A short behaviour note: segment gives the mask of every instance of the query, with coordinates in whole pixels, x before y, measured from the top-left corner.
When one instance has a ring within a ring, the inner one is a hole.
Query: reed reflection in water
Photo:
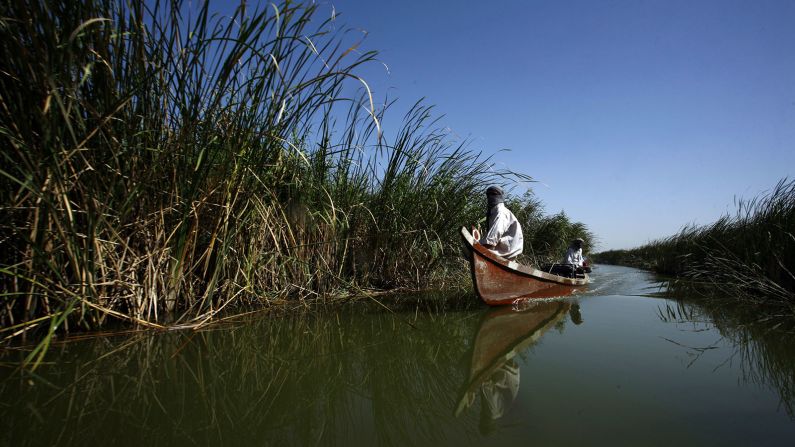
[[[480,437],[477,413],[452,415],[462,386],[486,388],[489,375],[509,363],[518,376],[518,365],[513,359],[550,327],[561,322],[570,303],[553,301],[518,313],[508,308],[492,310],[481,308],[457,310],[445,306],[391,314],[352,307],[324,312],[261,320],[242,325],[198,333],[148,334],[66,343],[59,347],[58,367],[47,368],[48,376],[10,377],[2,383],[2,394],[10,399],[2,422],[5,445],[149,444],[154,445],[240,443],[295,444],[452,444]]]
[[[239,445],[251,442],[275,444],[338,444],[425,442],[444,442],[451,437],[466,437],[459,422],[450,417],[456,391],[464,379],[461,363],[478,323],[477,313],[444,309],[420,309],[418,314],[405,312],[397,315],[352,307],[340,310],[261,320],[234,327],[196,333],[148,334],[63,344],[57,354],[58,367],[47,368],[46,377],[10,375],[1,385],[5,406],[0,438],[4,445],[151,444]]]
[[[711,310],[669,299],[654,298],[655,279],[641,271],[615,267],[596,270],[587,294],[517,308],[482,308],[473,297],[400,297],[377,304],[328,307],[308,313],[268,317],[200,332],[144,333],[56,344],[35,375],[0,367],[0,445],[13,445],[511,445],[534,442],[544,445],[614,445],[618,443],[652,445],[720,445],[777,444],[795,436],[792,408],[795,344],[781,331],[751,327],[725,309]],[[9,350],[0,359],[6,366],[19,359]]]

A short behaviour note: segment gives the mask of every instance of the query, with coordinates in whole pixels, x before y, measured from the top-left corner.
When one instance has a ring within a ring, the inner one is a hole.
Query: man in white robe
[[[570,245],[565,255],[562,263],[572,265],[575,267],[583,267],[583,260],[582,248],[584,241],[582,238],[576,238]]]
[[[486,192],[488,202],[487,211],[487,226],[482,238],[477,230],[473,233],[474,238],[492,252],[504,258],[511,260],[523,252],[523,236],[520,224],[514,215],[504,204],[503,191],[497,186],[490,186]]]

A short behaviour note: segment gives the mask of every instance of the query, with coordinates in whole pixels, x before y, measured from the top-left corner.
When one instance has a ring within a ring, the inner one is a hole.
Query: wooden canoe
[[[468,230],[462,226],[461,231],[464,253],[471,266],[471,272],[474,288],[478,296],[488,305],[500,305],[511,304],[519,299],[528,299],[545,298],[566,296],[587,285],[589,281],[588,274],[575,278],[569,278],[549,273],[505,259],[493,253],[475,240]]]
[[[526,310],[518,311],[506,306],[489,310],[481,320],[473,345],[471,362],[468,379],[462,390],[455,412],[457,417],[473,403],[480,386],[486,381],[504,364],[515,357],[537,341],[546,331],[564,319],[571,306],[570,302],[561,300],[546,302],[539,302]]]

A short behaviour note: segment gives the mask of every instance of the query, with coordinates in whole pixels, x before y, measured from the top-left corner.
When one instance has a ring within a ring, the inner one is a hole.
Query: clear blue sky
[[[773,187],[780,178],[795,176],[795,0],[747,0],[498,1],[432,0],[420,1],[318,0],[321,15],[337,13],[337,24],[368,31],[362,50],[379,50],[379,58],[389,69],[375,63],[362,73],[380,100],[398,98],[400,103],[387,114],[385,130],[398,123],[406,109],[423,96],[444,118],[441,123],[504,166],[532,176],[539,181],[531,186],[550,214],[564,210],[570,217],[588,225],[600,240],[599,250],[629,248],[676,233],[685,223],[707,224],[735,210],[734,198],[752,198]],[[216,7],[231,8],[231,4],[215,1]],[[513,192],[520,194],[525,188],[518,185]]]
[[[687,223],[706,224],[735,209],[734,197],[750,198],[771,187],[781,178],[795,174],[795,1],[407,1],[323,0],[320,8],[336,9],[339,23],[369,31],[364,49],[377,49],[390,70],[374,67],[365,74],[378,96],[398,97],[405,108],[422,96],[446,116],[442,122],[461,136],[473,138],[473,147],[490,154],[507,147],[511,151],[497,153],[494,160],[539,180],[532,187],[551,214],[563,210],[574,219],[586,223],[601,240],[600,249],[629,248],[676,232]]]

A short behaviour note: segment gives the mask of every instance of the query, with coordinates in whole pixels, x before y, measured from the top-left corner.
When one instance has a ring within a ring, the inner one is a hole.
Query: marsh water
[[[704,308],[687,300],[658,297],[658,280],[649,273],[621,267],[598,266],[587,291],[569,298],[491,309],[479,304],[474,296],[404,296],[277,316],[270,315],[198,332],[141,333],[68,340],[55,344],[35,374],[13,369],[16,352],[5,352],[0,370],[0,445],[43,445],[569,445],[791,445],[795,435],[795,336],[725,310]]]

